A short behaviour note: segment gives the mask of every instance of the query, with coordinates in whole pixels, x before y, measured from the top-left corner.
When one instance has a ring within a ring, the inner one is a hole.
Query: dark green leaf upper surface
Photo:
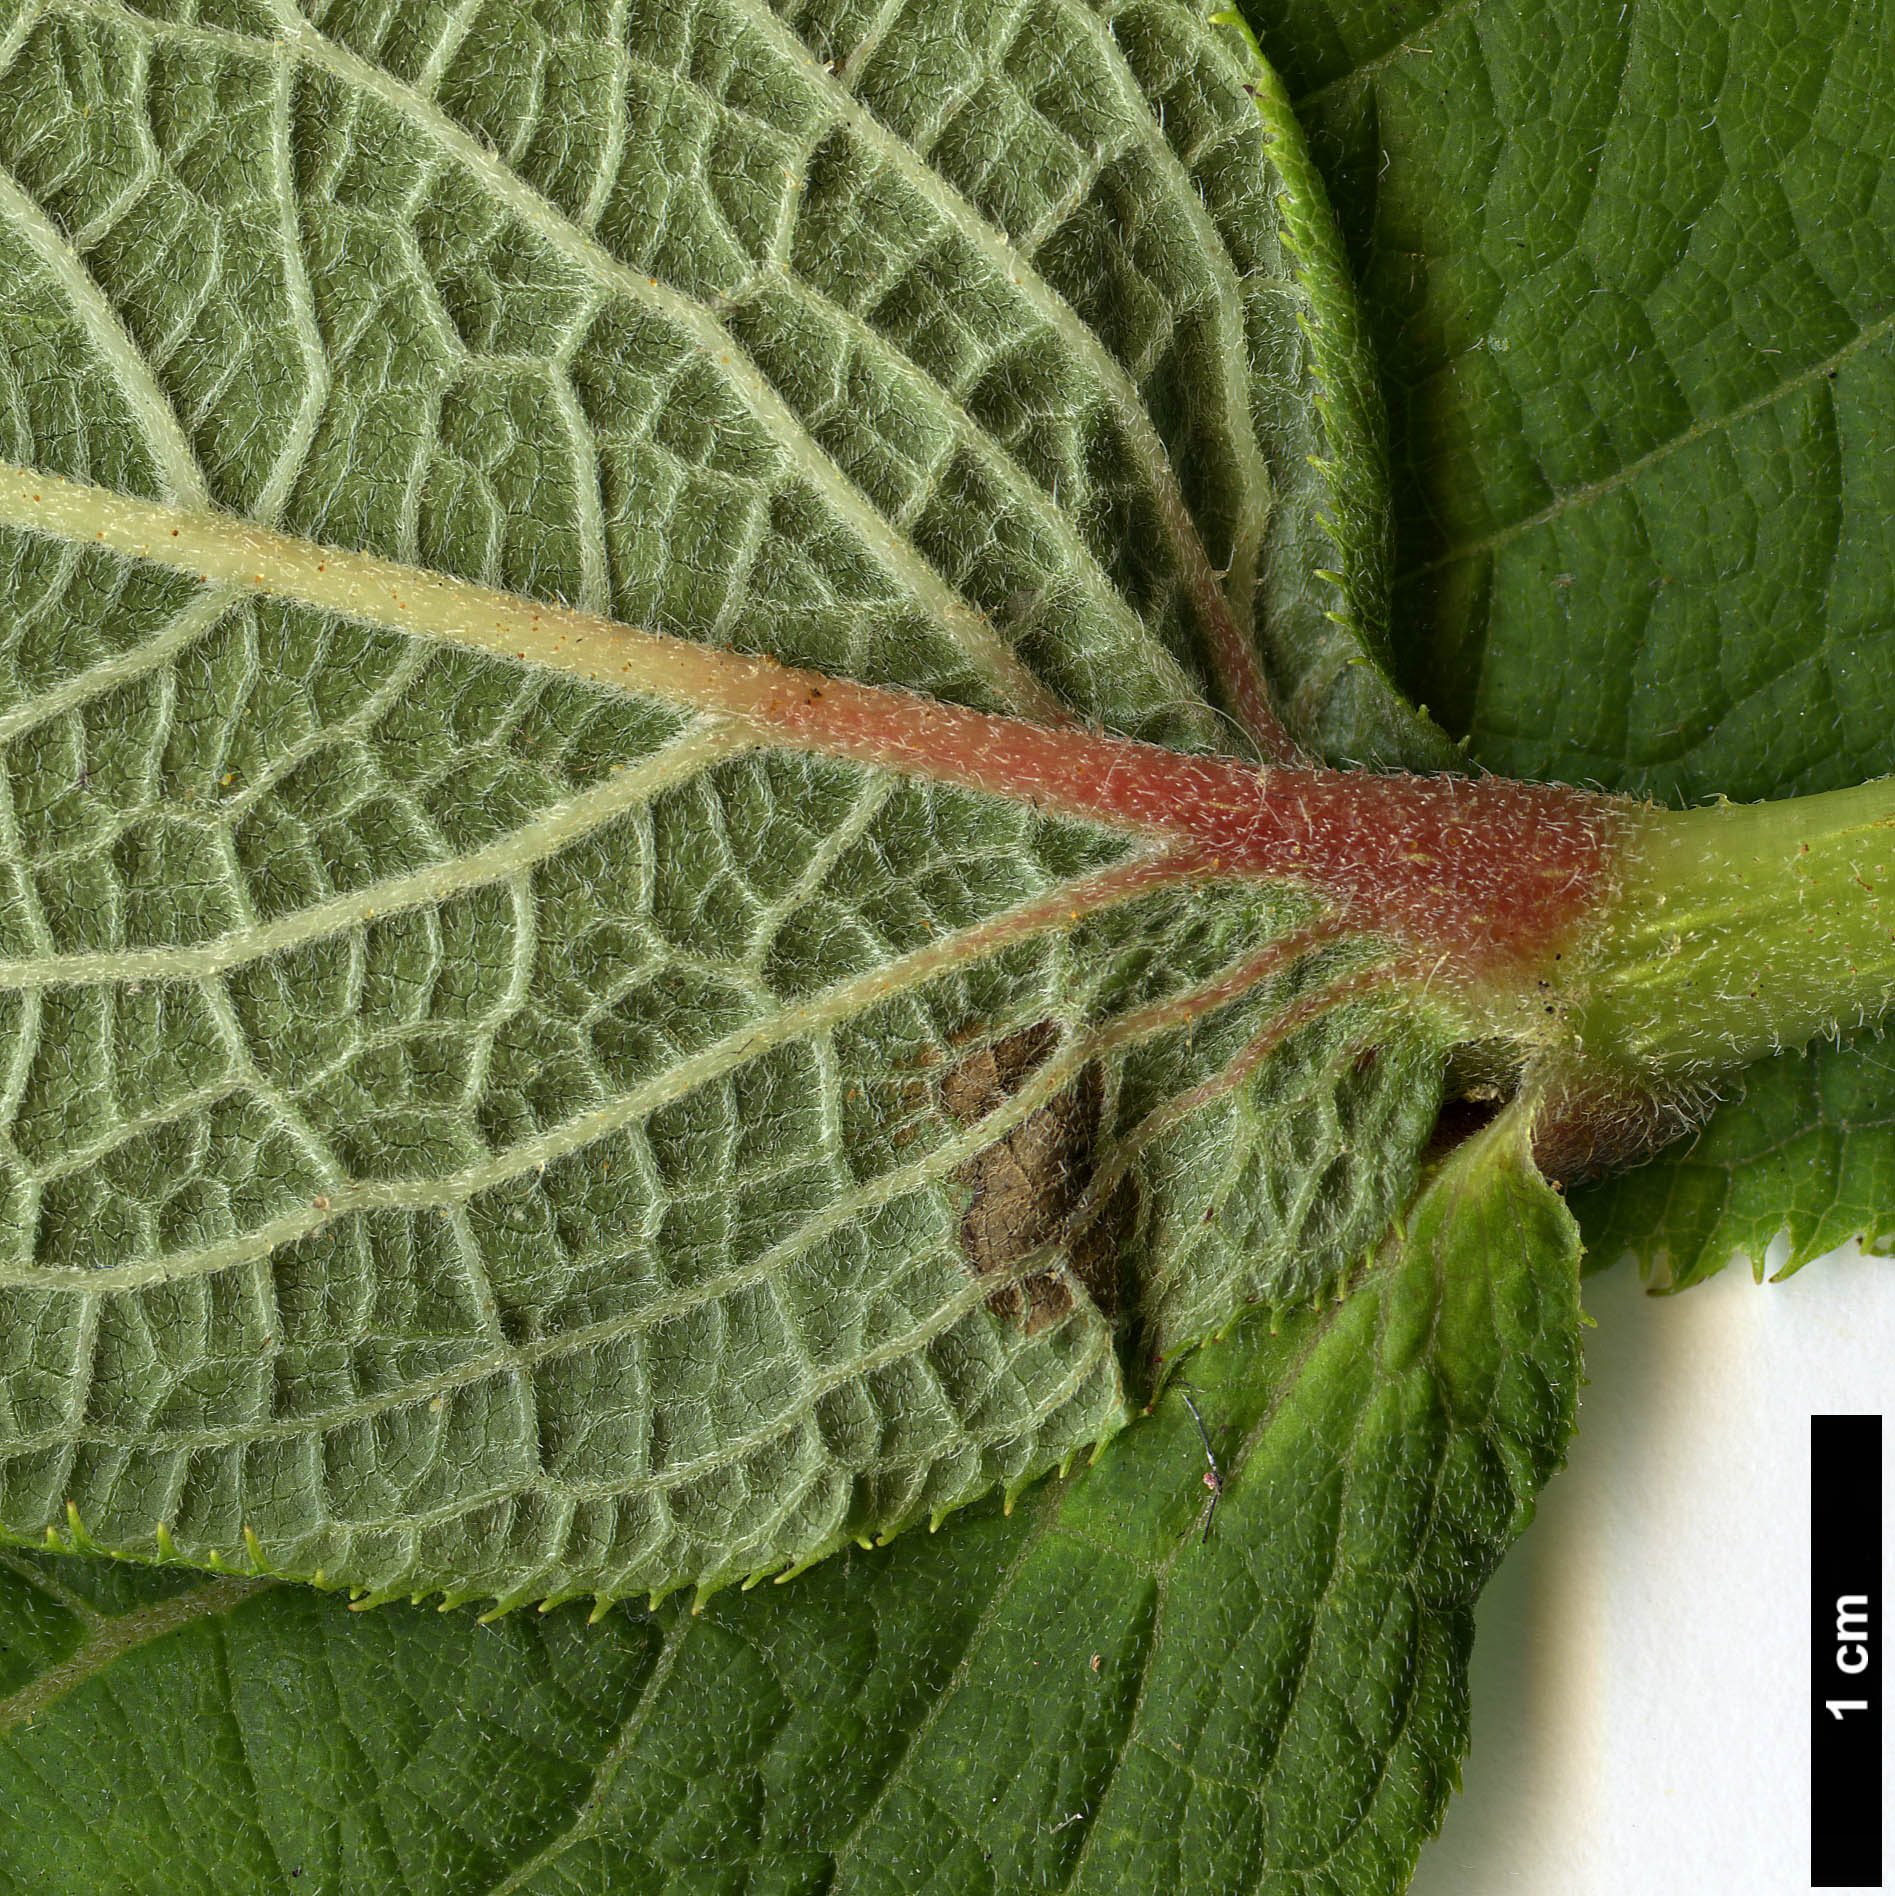
[[[1720,1109],[1692,1148],[1576,1196],[1591,1260],[1602,1267],[1632,1253],[1663,1282],[1680,1289],[1733,1263],[1786,1273],[1854,1239],[1873,1252],[1888,1253],[1895,1239],[1895,1079],[1886,1042],[1867,1037],[1838,1049],[1825,1044],[1763,1064],[1747,1073],[1742,1101]]]
[[[0,1890],[79,1892],[119,1873],[156,1896],[248,1883],[268,1889],[555,1892],[763,1887],[785,1891],[1243,1890],[1282,1896],[1376,1896],[1405,1887],[1420,1840],[1438,1820],[1466,1740],[1465,1662],[1474,1597],[1560,1456],[1572,1419],[1578,1356],[1577,1245],[1573,1224],[1506,1122],[1458,1151],[1356,1295],[1271,1326],[1255,1317],[1193,1360],[1192,1383],[1228,1482],[1206,1539],[1203,1447],[1176,1393],[1089,1471],[1006,1515],[988,1505],[942,1531],[829,1563],[787,1587],[721,1595],[701,1613],[515,1616],[489,1629],[399,1606],[360,1618],[308,1590],[280,1588],[244,1601],[227,1581],[152,1603],[152,1585],[81,1611],[68,1590],[110,1570],[62,1560],[0,1573],[0,1604],[20,1655],[0,1716]],[[190,1760],[188,1803],[171,1786],[177,1758]],[[117,1638],[111,1667],[87,1668],[86,1654]]]
[[[1565,0],[1541,7],[1258,3],[1249,12],[1297,101],[1350,243],[1391,408],[1398,532],[1395,628],[1403,679],[1491,769],[1616,787],[1673,801],[1780,796],[1854,783],[1895,769],[1895,537],[1895,268],[1890,195],[1895,136],[1885,85],[1895,50],[1885,9],[1738,0],[1677,10]],[[1856,1111],[1874,1049],[1823,1049],[1750,1076],[1748,1101],[1724,1106],[1704,1146],[1605,1191],[1587,1217],[1614,1256],[1630,1247],[1688,1279],[1791,1228],[1795,1255],[1886,1226],[1895,1153],[1878,1107]],[[1737,1154],[1761,1160],[1739,1179],[1728,1167]]]

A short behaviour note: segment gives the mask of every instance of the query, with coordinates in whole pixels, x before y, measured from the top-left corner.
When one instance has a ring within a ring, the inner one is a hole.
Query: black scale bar
[[[1876,1415],[1812,1415],[1811,1420],[1811,1625],[1811,1883],[1814,1888],[1877,1889],[1882,1887],[1881,1763],[1882,1749],[1881,1417]]]

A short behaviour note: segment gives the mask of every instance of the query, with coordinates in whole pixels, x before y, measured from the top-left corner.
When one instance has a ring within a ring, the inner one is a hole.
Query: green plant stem
[[[1722,803],[1683,812],[1648,811],[1627,833],[1620,885],[1586,956],[1573,1023],[1584,1060],[1661,1081],[1699,1079],[1815,1038],[1867,1025],[1895,997],[1895,778],[1810,797],[1747,805]]]

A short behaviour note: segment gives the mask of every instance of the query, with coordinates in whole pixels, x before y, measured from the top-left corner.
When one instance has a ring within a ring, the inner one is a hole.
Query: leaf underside
[[[1027,804],[765,748],[733,725],[108,552],[80,513],[57,530],[7,530],[0,721],[11,801],[0,865],[0,1523],[124,1551],[249,1564],[368,1591],[519,1600],[705,1588],[785,1568],[1022,1484],[1118,1430],[1164,1360],[1254,1303],[1304,1302],[1364,1255],[1408,1193],[1439,1092],[1440,1032],[1369,992],[1266,1047],[1271,1021],[1360,969],[1373,946],[1288,947],[1309,905],[1258,887],[1141,887],[1136,840],[1043,816]],[[1380,758],[1431,754],[1358,632],[1382,585],[1377,466],[1345,290],[1293,131],[1245,40],[1170,4],[865,18],[712,0],[690,8],[174,12],[64,3],[11,15],[0,81],[0,459],[158,502],[233,548],[250,519],[306,548],[351,547],[509,594],[982,707],[1241,753],[1261,677],[1308,740]]]
[[[1193,1384],[1226,1470],[1227,1491],[1203,1540],[1200,1440],[1176,1393],[1095,1467],[1006,1514],[983,1505],[943,1532],[827,1563],[793,1585],[586,1624],[578,1608],[480,1626],[400,1606],[357,1619],[310,1589],[1,1556],[0,1890],[82,1890],[116,1875],[157,1896],[229,1886],[416,1891],[702,1890],[707,1867],[781,1891],[1264,1889],[1276,1896],[1355,1896],[1403,1888],[1465,1749],[1471,1604],[1558,1458],[1571,1425],[1578,1367],[1577,1240],[1570,1218],[1524,1154],[1524,1123],[1509,1119],[1463,1148],[1416,1205],[1408,1232],[1352,1298],[1266,1326],[1252,1321],[1193,1359]]]
[[[1509,1117],[1428,1169],[1446,1031],[1377,983],[1379,945],[1329,936],[1296,891],[1152,875],[1145,842],[991,795],[766,747],[754,731],[250,588],[107,553],[82,519],[0,532],[0,1523],[138,1554],[504,1605],[699,1587],[694,1610],[347,1616],[340,1601],[281,1583],[0,1553],[0,1889],[150,1889],[1236,1889],[1341,1896],[1402,1888],[1459,1770],[1473,1599],[1564,1449],[1577,1377],[1576,1234]],[[1451,754],[1383,674],[1387,546],[1376,396],[1338,246],[1281,88],[1241,33],[1167,1],[990,9],[612,5],[66,4],[0,17],[0,461],[154,504],[229,551],[254,522],[318,561],[340,546],[447,579],[1040,722],[1080,720],[1189,751],[1267,752],[1264,701],[1324,756],[1429,769]],[[1184,1348],[1192,1378],[1227,1484],[1205,1538],[1204,1448],[1164,1373]],[[1124,1429],[1108,1456],[1007,1506],[1031,1479]],[[853,1550],[986,1496],[948,1529]],[[716,1591],[835,1553],[788,1587]]]

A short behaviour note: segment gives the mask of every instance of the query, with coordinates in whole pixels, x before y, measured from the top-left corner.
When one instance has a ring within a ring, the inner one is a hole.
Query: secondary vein
[[[198,1620],[227,1612],[279,1583],[271,1580],[223,1578],[137,1611],[100,1621],[95,1631],[66,1660],[44,1672],[0,1702],[0,1737],[27,1723],[72,1690],[98,1675],[129,1651],[180,1630]]]

